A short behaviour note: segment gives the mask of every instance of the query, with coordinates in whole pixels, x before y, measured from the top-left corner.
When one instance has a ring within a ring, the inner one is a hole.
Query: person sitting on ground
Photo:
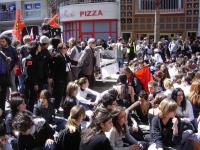
[[[75,106],[71,109],[70,113],[70,117],[69,115],[68,121],[66,125],[66,128],[59,133],[59,135],[56,146],[56,150],[66,150],[64,149],[73,150],[79,150],[79,146],[81,139],[81,129],[80,125],[82,121],[85,117],[85,110],[83,106]]]
[[[6,128],[8,136],[9,135],[13,135],[13,131],[12,122],[14,118],[17,114],[17,113],[22,112],[23,112],[27,111],[25,102],[23,97],[20,93],[16,92],[12,93],[11,92],[11,97],[9,102],[10,104],[10,111],[7,115],[5,121]]]
[[[151,135],[151,139],[152,143],[148,149],[149,150],[162,150],[167,146],[173,147],[178,145],[181,141],[182,133],[180,123],[180,119],[179,119],[175,117],[176,113],[177,105],[173,100],[166,98],[160,103],[159,108],[160,111],[158,116],[156,116],[152,119],[152,123],[150,131]]]
[[[185,95],[182,89],[181,88],[177,88],[173,90],[171,98],[177,103],[177,109],[176,113],[177,113],[176,115],[181,118],[181,121],[185,123],[188,128],[188,125],[192,127],[189,129],[193,129],[194,130],[192,125],[194,125],[194,117],[192,105],[189,100],[186,100]]]
[[[135,117],[134,117],[138,123],[139,124],[149,125],[148,124],[148,112],[151,107],[151,105],[149,101],[148,100],[148,95],[145,91],[141,91],[139,94],[139,101],[136,101],[133,105],[128,108],[129,111],[132,110],[135,112],[133,113]]]
[[[110,134],[110,141],[112,146],[114,150],[134,150],[138,148],[140,143],[133,137],[131,135],[129,131],[127,119],[127,115],[124,108],[120,107],[117,110],[117,114],[113,119],[113,127]]]
[[[12,123],[14,129],[19,132],[18,139],[18,146],[20,150],[30,150],[38,148],[46,150],[48,149],[48,150],[54,147],[54,136],[53,136],[55,132],[47,123],[43,118],[37,118],[33,119],[31,116],[26,113],[21,113],[21,112],[17,114],[13,121],[13,125]]]
[[[113,125],[112,124],[112,117],[113,117],[110,112],[106,111],[108,112],[98,112],[93,118],[92,122],[89,127],[84,130],[83,131],[82,133],[80,146],[80,150],[112,150],[112,146],[111,146],[108,138],[106,137],[105,132],[109,132],[111,129]]]
[[[78,86],[77,84],[73,82],[69,82],[67,86],[66,95],[67,95],[65,99],[63,104],[64,114],[63,113],[64,118],[68,119],[67,118],[69,117],[71,108],[79,103],[78,102],[78,101],[76,97],[78,92]]]
[[[33,113],[35,116],[42,117],[46,120],[46,122],[52,126],[52,127],[54,126],[57,131],[61,131],[59,130],[64,129],[66,122],[65,120],[57,117],[55,117],[55,111],[52,101],[51,103],[50,94],[48,91],[49,90],[43,90],[40,92],[40,96],[38,101],[37,104],[34,105],[34,108]]]
[[[167,78],[164,80],[164,87],[165,89],[164,94],[166,97],[171,98],[171,96],[173,89],[173,83],[171,79]]]
[[[79,103],[89,105],[93,105],[97,104],[100,99],[100,93],[97,92],[89,88],[89,82],[87,78],[85,77],[80,78],[79,80],[75,81],[78,85],[79,86],[78,91],[77,98],[79,102]]]
[[[135,102],[135,98],[134,97],[135,93],[133,88],[132,86],[127,84],[127,76],[125,75],[120,75],[117,81],[117,85],[113,87],[118,91],[119,96],[119,100],[117,101],[118,105],[123,106],[121,107],[126,107],[126,108],[130,106],[131,104]]]

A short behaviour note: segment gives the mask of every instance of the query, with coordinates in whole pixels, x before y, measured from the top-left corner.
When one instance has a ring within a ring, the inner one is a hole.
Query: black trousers
[[[53,97],[55,98],[54,105],[57,110],[60,106],[61,102],[62,102],[65,95],[66,83],[66,81],[54,81],[53,92]]]
[[[5,106],[6,98],[8,87],[9,86],[3,84],[1,85],[0,86],[0,107],[3,111],[4,113],[5,111]]]

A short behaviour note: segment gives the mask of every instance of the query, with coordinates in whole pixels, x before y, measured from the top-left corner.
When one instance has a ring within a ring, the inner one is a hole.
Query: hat
[[[49,44],[50,41],[48,37],[46,36],[41,36],[40,39],[40,43],[43,44]]]

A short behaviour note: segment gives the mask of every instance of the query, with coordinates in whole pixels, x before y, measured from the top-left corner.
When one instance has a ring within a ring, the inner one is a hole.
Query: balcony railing
[[[67,0],[65,1],[61,3],[60,2],[60,6],[62,6],[74,4],[80,4],[91,3],[95,3],[108,2],[116,2],[116,0]]]
[[[15,20],[15,16],[16,12],[14,11],[0,11],[0,21],[11,21]]]

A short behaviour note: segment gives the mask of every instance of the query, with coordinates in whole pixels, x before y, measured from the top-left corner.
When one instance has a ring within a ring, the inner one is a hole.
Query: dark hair
[[[114,88],[112,88],[108,90],[108,93],[116,99],[114,100],[116,100],[118,96],[118,91]]]
[[[182,111],[185,111],[186,107],[186,100],[184,92],[181,88],[177,88],[173,90],[172,93],[171,98],[175,101],[177,102],[177,98],[178,92],[182,92],[183,94],[183,101],[181,103]]]
[[[89,127],[84,130],[83,131],[81,137],[81,138],[83,142],[83,143],[87,143],[92,139],[93,139],[96,134],[101,133],[102,133],[102,130],[100,126],[101,123],[104,123],[110,120],[111,118],[112,120],[112,114],[108,111],[106,111],[102,112],[100,111],[96,113],[94,117],[93,115],[93,119],[92,122]]]
[[[117,81],[117,82],[122,84],[121,87],[121,92],[119,96],[120,99],[124,99],[128,100],[129,98],[129,93],[128,95],[129,87],[129,86],[127,82],[127,76],[125,75],[120,75]]]
[[[127,76],[123,74],[124,75],[120,75],[117,80],[117,84],[118,83],[126,84],[127,82]]]
[[[17,114],[14,119],[12,125],[14,129],[20,132],[25,132],[29,129],[34,125],[34,123],[31,117],[28,113],[24,112],[21,112]]]
[[[116,113],[114,118],[113,116],[113,121],[112,119],[113,125],[116,129],[119,134],[124,134],[126,132],[125,128],[126,130],[126,125],[121,126],[119,123],[119,114],[123,111],[124,111],[126,110],[122,107],[117,107],[116,112],[118,113]]]
[[[12,41],[10,39],[7,35],[2,35],[1,34],[0,39],[5,39],[8,45],[11,45]]]
[[[31,54],[33,55],[37,52],[39,45],[39,43],[34,41],[32,42],[28,45],[28,48]]]
[[[11,95],[10,102],[9,100],[11,112],[14,118],[15,116],[19,111],[18,108],[19,104],[20,106],[24,101],[24,99],[22,95],[19,94],[21,93],[12,93]]]
[[[103,95],[102,100],[102,102],[105,108],[106,107],[109,105],[112,105],[115,100],[116,100],[114,95],[113,97],[111,94],[107,93]]]
[[[140,90],[139,97],[146,99],[144,100],[148,100],[148,95],[143,89],[141,92]]]

